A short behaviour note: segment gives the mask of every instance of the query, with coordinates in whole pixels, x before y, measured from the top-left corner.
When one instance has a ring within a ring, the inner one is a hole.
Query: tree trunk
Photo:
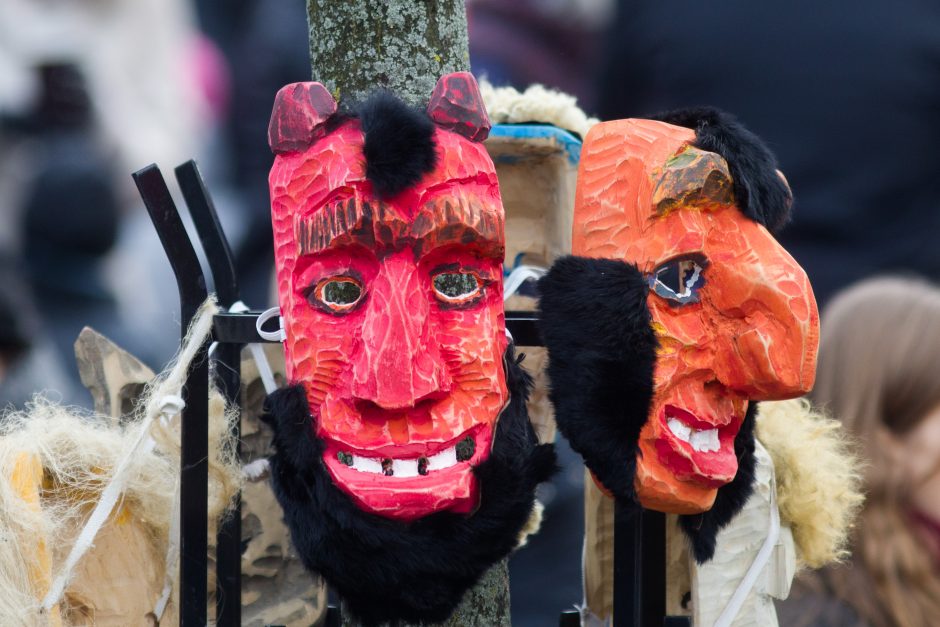
[[[469,70],[469,59],[466,12],[463,0],[307,0],[311,65],[313,79],[322,83],[329,89],[338,102],[360,100],[377,88],[388,89],[412,105],[425,106],[438,77],[448,73]]]
[[[439,77],[447,73],[469,70],[469,57],[465,0],[307,0],[312,78],[324,84],[339,103],[360,100],[376,89],[388,89],[412,105],[425,106]],[[510,627],[508,560],[503,560],[488,571],[474,588],[468,591],[455,614],[440,627]],[[344,618],[344,627],[352,627],[356,624]]]
[[[422,625],[422,627],[511,627],[510,615],[508,559],[504,559],[486,572],[476,586],[468,591],[452,616],[444,622],[433,625]],[[346,627],[358,627],[358,623],[344,614],[342,625]],[[395,627],[417,627],[406,625],[398,625]]]

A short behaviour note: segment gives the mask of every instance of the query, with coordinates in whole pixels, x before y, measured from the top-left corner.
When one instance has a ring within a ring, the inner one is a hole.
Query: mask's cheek
[[[331,397],[346,396],[350,385],[350,376],[347,357],[352,349],[353,333],[347,332],[345,321],[330,320],[328,325],[324,326],[320,320],[325,316],[314,314],[310,315],[300,315],[295,318],[288,333],[288,350],[287,361],[289,368],[287,374],[290,382],[303,384],[312,415],[319,415],[321,406]]]
[[[432,411],[440,419],[466,428],[482,423],[492,426],[508,402],[508,393],[503,359],[507,345],[504,329],[504,316],[500,290],[488,290],[483,302],[466,310],[432,309],[430,314],[441,354],[453,384],[446,403],[441,403]]]

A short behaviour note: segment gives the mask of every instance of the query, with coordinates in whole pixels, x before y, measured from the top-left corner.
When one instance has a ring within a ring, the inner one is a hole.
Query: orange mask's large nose
[[[715,372],[723,384],[755,401],[787,399],[807,393],[814,384],[819,330],[819,321],[816,303],[806,274],[776,241],[759,226],[745,223],[741,228],[749,236],[748,251],[759,263],[714,267],[715,274],[712,286],[720,288],[712,300],[718,312],[716,342],[721,348],[716,351]]]
[[[431,337],[429,321],[430,300],[410,251],[402,251],[389,256],[382,261],[379,272],[369,288],[361,339],[362,347],[353,365],[353,395],[358,400],[369,401],[386,410],[408,409],[425,400],[433,399],[447,393],[450,384],[437,343]]]

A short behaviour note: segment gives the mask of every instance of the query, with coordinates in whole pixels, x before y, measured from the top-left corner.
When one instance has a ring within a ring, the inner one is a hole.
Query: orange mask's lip
[[[416,452],[413,444],[406,447],[382,447],[378,449],[351,449],[342,444],[327,441],[323,460],[335,484],[365,510],[385,517],[409,521],[443,510],[459,513],[468,513],[474,510],[479,500],[478,488],[473,468],[484,462],[490,454],[493,430],[487,425],[477,425],[449,441],[424,444],[424,453]],[[462,459],[457,447],[466,452],[466,439],[472,440],[474,449],[469,459]],[[423,474],[418,469],[420,463],[423,467]]]
[[[698,484],[703,487],[718,488],[730,482],[737,472],[737,459],[734,448],[734,442],[744,418],[732,416],[725,424],[719,424],[717,420],[704,419],[685,409],[669,404],[663,406],[659,416],[661,436],[656,440],[656,451],[661,463],[670,469],[679,480]]]

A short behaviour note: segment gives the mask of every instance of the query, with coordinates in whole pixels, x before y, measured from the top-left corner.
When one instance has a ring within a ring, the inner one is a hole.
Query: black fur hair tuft
[[[789,222],[791,215],[792,196],[788,187],[777,173],[777,161],[770,149],[754,134],[747,129],[732,115],[712,107],[695,107],[656,114],[649,118],[696,130],[696,139],[694,144],[697,148],[719,154],[727,161],[733,181],[734,194],[739,207],[745,215],[763,225],[772,233],[776,233]]]
[[[415,184],[426,174],[434,169],[437,161],[436,147],[433,138],[435,125],[425,113],[411,107],[388,92],[376,92],[366,100],[354,107],[354,113],[360,118],[364,139],[364,155],[366,162],[366,175],[378,197],[383,199],[392,197]]]
[[[718,490],[715,502],[711,509],[701,514],[679,516],[679,522],[681,528],[689,540],[693,555],[698,563],[704,563],[713,557],[716,546],[716,538],[719,531],[732,520],[743,507],[753,491],[756,467],[754,433],[757,403],[751,401],[741,427],[735,439],[735,451],[738,461],[738,470],[733,480]]]
[[[273,427],[275,454],[271,459],[272,483],[295,547],[307,569],[321,574],[342,597],[347,611],[365,626],[399,622],[441,622],[451,615],[463,596],[491,566],[511,552],[533,508],[537,483],[547,480],[556,468],[553,445],[539,445],[526,411],[526,399],[532,381],[519,365],[510,346],[505,355],[510,402],[497,421],[490,457],[474,470],[480,484],[480,507],[470,515],[442,512],[406,523],[363,512],[333,483],[322,461],[323,443],[316,437],[302,386],[294,386],[273,392],[266,400],[264,420]]]
[[[549,354],[550,397],[555,407],[556,422],[574,450],[582,455],[588,468],[617,498],[636,503],[634,480],[640,430],[646,422],[653,393],[653,373],[657,344],[647,306],[648,283],[636,267],[621,261],[568,256],[559,259],[539,282],[540,302],[540,330]]]

